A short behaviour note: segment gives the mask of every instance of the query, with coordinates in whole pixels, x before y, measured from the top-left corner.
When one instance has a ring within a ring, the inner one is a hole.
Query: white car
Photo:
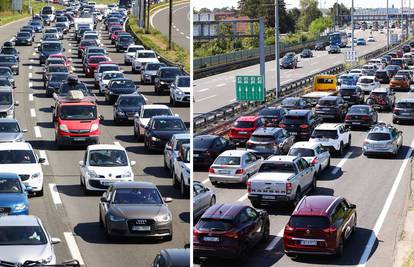
[[[96,40],[97,45],[100,46],[101,46],[101,42],[99,36],[99,34],[95,32],[85,32],[83,36],[83,40]]]
[[[366,64],[362,66],[363,71],[364,70],[368,70],[375,71],[378,69],[376,65],[374,64]]]
[[[154,104],[150,105],[143,105],[139,113],[139,116],[135,116],[134,121],[134,135],[138,140],[142,139],[145,131],[145,127],[149,124],[148,123],[153,116],[172,116],[173,114],[170,108],[165,105]]]
[[[118,71],[122,72],[124,71],[120,69],[119,65],[115,64],[99,64],[98,67],[97,71],[94,74],[95,84],[96,88],[99,88],[99,81],[103,72],[108,71]]]
[[[51,237],[38,217],[31,215],[19,215],[17,216],[0,216],[0,257],[1,261],[12,262],[16,264],[16,266],[22,266],[27,261],[41,262],[42,264],[49,265],[56,265],[56,257],[54,249],[54,245],[62,241],[58,238]],[[2,266],[9,266],[11,265],[6,265],[0,264]]]
[[[186,104],[190,105],[190,77],[188,76],[177,76],[174,81],[170,86],[170,105],[175,106],[179,103]]]
[[[378,70],[381,69],[383,69],[385,67],[385,63],[382,62],[381,59],[372,59],[367,63],[371,64],[376,65]]]
[[[367,41],[370,42],[375,42],[376,41],[374,37],[373,36],[369,36]]]
[[[359,86],[364,93],[369,93],[373,90],[380,87],[380,83],[376,78],[375,76],[362,76],[358,78],[357,86]]]
[[[35,154],[33,149],[30,143],[24,142],[16,142],[12,143],[0,143],[0,171],[5,172],[15,173],[19,175],[24,185],[32,187],[32,191],[36,193],[37,196],[43,196],[43,173],[42,169],[41,164],[45,162],[45,158],[40,158]]]
[[[138,45],[132,44],[134,45],[129,45],[127,49],[124,54],[124,64],[126,65],[131,64],[134,59],[135,55],[136,55],[136,51],[145,50],[144,46],[140,45]]]
[[[180,192],[181,196],[185,196],[189,190],[190,182],[190,172],[191,168],[190,157],[190,144],[188,143],[183,145],[182,145],[176,159],[174,163],[173,171],[172,184],[176,188],[179,184],[180,190]]]
[[[133,73],[140,73],[144,68],[147,63],[159,63],[159,61],[158,57],[154,51],[150,50],[137,50],[134,59],[132,62],[132,66],[131,68]]]
[[[363,71],[362,69],[351,69],[349,72],[349,74],[356,74],[361,77],[363,74],[362,75]]]
[[[136,163],[135,161],[129,161],[129,159],[125,148],[119,145],[111,144],[100,144],[96,145],[89,145],[85,152],[84,159],[79,162],[80,170],[80,182],[86,193],[93,191],[106,191],[110,185],[117,182],[133,181],[134,179],[132,168]]]
[[[343,123],[324,123],[319,125],[314,129],[310,138],[308,142],[312,142],[320,144],[326,149],[342,157],[344,153],[344,149],[351,146],[351,134],[349,129],[347,129]]]
[[[321,144],[313,142],[305,141],[301,141],[295,143],[290,149],[287,155],[290,156],[297,156],[301,157],[307,161],[307,162],[315,167],[318,176],[320,176],[323,171],[330,168],[330,152],[323,148]]]
[[[104,72],[103,72],[99,81],[99,93],[102,94],[103,94],[106,88],[111,80],[117,78],[124,78],[124,76],[123,72],[119,71],[106,71]]]
[[[172,174],[173,172],[174,163],[176,159],[179,152],[180,147],[184,144],[189,144],[190,142],[190,134],[186,133],[188,134],[177,134],[173,135],[166,145],[164,151],[164,167],[169,170],[170,170]]]

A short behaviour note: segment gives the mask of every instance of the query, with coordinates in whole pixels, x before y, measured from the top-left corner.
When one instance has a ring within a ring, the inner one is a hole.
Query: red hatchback
[[[340,256],[343,252],[345,242],[355,230],[357,222],[356,206],[349,203],[344,197],[324,196],[308,196],[303,198],[298,204],[284,230],[284,250],[287,256],[291,257],[295,257],[301,254],[336,255]]]
[[[108,57],[104,56],[91,56],[88,60],[88,61],[85,67],[85,73],[86,77],[94,77],[94,73],[101,61],[102,62],[106,62],[109,60]]]
[[[239,118],[238,118],[230,130],[229,134],[228,135],[230,140],[237,144],[244,143],[248,140],[249,140],[252,134],[257,128],[265,126],[264,125],[264,121],[263,117],[259,116],[243,116]]]

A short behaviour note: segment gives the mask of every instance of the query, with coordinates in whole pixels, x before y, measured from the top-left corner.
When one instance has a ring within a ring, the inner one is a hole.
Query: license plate
[[[132,230],[135,231],[150,231],[151,229],[151,227],[149,226],[132,226]]]
[[[193,157],[199,157],[199,154],[193,154]]]
[[[410,113],[400,113],[400,115],[410,115]]]
[[[263,199],[275,199],[275,196],[268,196],[264,195],[266,196],[262,196]]]
[[[351,97],[349,96],[343,96],[343,98],[347,99]]]
[[[218,237],[214,237],[206,236],[202,239],[205,241],[212,242],[219,242],[219,238]]]
[[[317,245],[317,241],[307,240],[301,240],[300,243],[301,245],[310,246],[315,246]]]
[[[86,141],[86,138],[84,137],[77,137],[72,140],[76,141]]]
[[[218,170],[218,173],[221,174],[229,174],[230,171],[226,170]]]
[[[297,135],[299,133],[295,132],[292,132],[289,134],[293,135]]]
[[[378,145],[373,145],[374,148],[380,148],[378,149],[384,148],[384,145],[382,145],[376,144]]]
[[[248,133],[244,131],[240,131],[239,134],[243,134],[241,135],[246,134]]]
[[[359,122],[352,122],[352,124],[358,125],[362,123]]]
[[[319,140],[323,142],[325,142],[329,140],[328,138],[320,138]]]
[[[112,184],[114,182],[102,181],[101,180],[101,184],[105,186],[108,186]]]
[[[267,147],[262,145],[258,145],[253,147],[256,149],[263,150]]]

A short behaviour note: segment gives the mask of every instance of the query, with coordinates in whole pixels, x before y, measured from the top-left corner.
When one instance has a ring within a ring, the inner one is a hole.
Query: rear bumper
[[[224,247],[220,246],[214,247],[210,247],[200,246],[194,243],[193,248],[194,258],[216,258],[231,259],[239,257],[237,252],[239,250],[235,247]]]
[[[414,115],[401,115],[393,114],[393,119],[407,121],[414,121]]]
[[[211,182],[228,183],[244,183],[247,179],[247,177],[245,176],[227,175],[213,174],[209,174],[209,178]]]
[[[57,136],[56,139],[57,143],[60,145],[83,144],[81,143],[88,144],[97,144],[99,141],[99,136]]]
[[[332,250],[328,249],[324,250],[310,250],[312,249],[306,250],[290,249],[286,249],[285,247],[284,252],[287,254],[292,254],[309,255],[332,255],[336,254],[336,250]]]
[[[248,196],[249,200],[253,202],[268,203],[268,204],[277,203],[289,202],[293,200],[295,196],[291,195],[265,195],[255,194],[249,193]]]

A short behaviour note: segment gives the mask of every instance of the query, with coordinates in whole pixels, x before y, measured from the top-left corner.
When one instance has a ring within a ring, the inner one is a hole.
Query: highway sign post
[[[357,51],[345,51],[344,55],[345,59],[345,62],[356,62],[358,57],[357,55]]]
[[[236,97],[237,101],[264,101],[265,99],[264,81],[263,76],[259,75],[257,76],[236,76]]]

